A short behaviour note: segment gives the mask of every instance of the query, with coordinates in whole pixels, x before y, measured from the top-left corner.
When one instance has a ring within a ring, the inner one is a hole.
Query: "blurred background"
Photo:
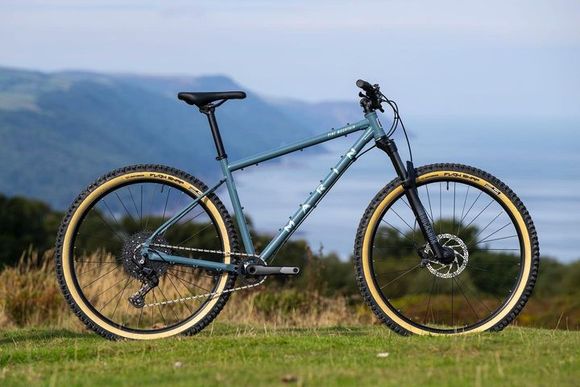
[[[176,99],[177,91],[247,90],[247,100],[229,102],[217,112],[229,159],[236,159],[358,120],[362,117],[354,83],[359,77],[380,85],[383,92],[398,103],[410,135],[416,165],[438,162],[458,162],[484,169],[507,183],[527,205],[538,230],[543,261],[537,292],[538,311],[529,324],[578,327],[580,270],[578,246],[580,227],[580,72],[580,4],[576,1],[489,1],[483,2],[441,1],[292,1],[222,1],[216,4],[193,1],[2,1],[0,5],[0,262],[8,271],[34,256],[39,261],[50,252],[61,214],[84,187],[110,169],[133,163],[162,163],[178,167],[211,183],[219,177],[205,117]],[[356,295],[350,261],[357,224],[371,198],[395,175],[386,157],[379,152],[370,152],[354,165],[293,238],[278,260],[320,265],[321,278],[336,277],[319,293]],[[241,198],[259,241],[276,232],[356,138],[349,137],[236,174]],[[3,318],[10,323],[26,323],[26,312],[17,310]],[[395,134],[400,148],[408,158],[399,133]],[[392,117],[387,111],[381,120],[388,123]]]

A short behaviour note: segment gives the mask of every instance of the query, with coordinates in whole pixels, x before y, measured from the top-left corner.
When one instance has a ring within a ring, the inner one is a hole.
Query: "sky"
[[[522,1],[491,0],[483,1],[425,1],[413,0],[391,1],[221,1],[215,2],[142,0],[138,1],[32,0],[0,0],[0,65],[50,71],[75,69],[108,72],[124,72],[166,75],[192,75],[225,74],[243,86],[268,97],[285,97],[311,101],[356,99],[354,83],[359,77],[381,85],[383,91],[406,107],[405,112],[417,115],[451,116],[580,117],[580,2],[576,0]]]
[[[546,184],[550,191],[576,192],[566,171],[574,169],[577,161],[557,165],[553,160],[578,160],[569,145],[578,141],[580,119],[580,0],[490,0],[480,1],[446,0],[317,1],[233,0],[208,1],[180,0],[164,1],[142,0],[0,0],[0,65],[44,71],[79,70],[113,73],[198,76],[219,74],[230,77],[243,87],[266,97],[312,101],[345,100],[358,104],[355,82],[359,77],[380,85],[383,92],[398,102],[404,117],[422,118],[441,117],[467,123],[466,130],[455,135],[468,144],[486,120],[507,118],[505,130],[525,134],[519,144],[532,144],[536,146],[518,159],[520,168],[529,168],[529,158],[555,167],[540,179],[563,184]],[[528,127],[509,123],[534,122],[534,118],[546,128],[531,134]],[[532,192],[516,182],[514,188],[525,196]],[[550,223],[540,216],[538,226],[547,230]],[[491,157],[482,157],[491,163],[499,154],[497,150]],[[578,204],[576,195],[570,195],[569,200]],[[511,152],[507,159],[512,161],[517,153]],[[555,196],[554,203],[564,206]],[[545,205],[548,212],[556,210]],[[500,134],[496,141],[504,141]]]

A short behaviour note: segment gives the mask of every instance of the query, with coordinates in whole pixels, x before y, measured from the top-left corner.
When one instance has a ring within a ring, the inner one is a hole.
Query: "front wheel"
[[[446,266],[434,260],[421,260],[420,255],[429,256],[431,252],[418,226],[399,179],[395,179],[375,196],[361,220],[356,237],[354,260],[358,284],[364,299],[382,322],[399,334],[451,334],[501,330],[516,318],[529,298],[536,280],[539,263],[539,248],[536,232],[531,218],[521,201],[506,185],[488,173],[471,167],[455,164],[435,164],[417,168],[417,187],[419,195],[441,244],[454,250],[455,260]]]

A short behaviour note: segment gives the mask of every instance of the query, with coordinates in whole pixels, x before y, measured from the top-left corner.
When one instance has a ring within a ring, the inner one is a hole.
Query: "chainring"
[[[243,285],[252,285],[257,284],[263,282],[266,277],[264,276],[260,276],[252,275],[244,273],[242,279]],[[244,272],[246,267],[250,265],[267,265],[261,258],[257,257],[250,257],[243,260]]]

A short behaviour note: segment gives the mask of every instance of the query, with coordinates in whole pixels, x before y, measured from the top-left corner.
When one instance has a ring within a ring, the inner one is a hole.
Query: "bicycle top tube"
[[[357,131],[364,130],[371,125],[368,119],[366,118],[356,123],[347,125],[338,129],[334,129],[326,133],[295,142],[289,145],[284,146],[268,151],[260,153],[232,163],[228,163],[228,168],[232,172],[252,165],[275,158],[322,143],[329,141],[341,136],[350,134]]]

